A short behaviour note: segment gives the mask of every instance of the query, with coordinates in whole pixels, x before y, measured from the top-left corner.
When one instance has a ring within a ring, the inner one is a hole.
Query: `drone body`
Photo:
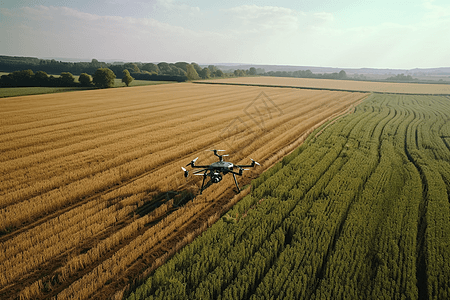
[[[235,165],[230,162],[223,161],[223,157],[229,155],[220,155],[216,152],[225,150],[209,150],[213,151],[215,156],[219,157],[219,161],[215,162],[210,165],[199,166],[194,164],[198,158],[198,157],[193,160],[185,166],[190,166],[193,168],[199,168],[203,170],[194,171],[193,175],[199,175],[203,176],[202,186],[200,190],[200,195],[205,188],[205,182],[208,176],[210,177],[210,181],[207,185],[211,183],[219,183],[222,179],[222,174],[225,175],[229,173],[233,174],[234,179],[238,192],[241,192],[237,182],[236,175],[242,176],[243,171],[249,169],[243,169],[246,167],[255,167],[255,165],[261,165],[252,159],[251,165]],[[189,177],[189,171],[182,167],[185,177]]]

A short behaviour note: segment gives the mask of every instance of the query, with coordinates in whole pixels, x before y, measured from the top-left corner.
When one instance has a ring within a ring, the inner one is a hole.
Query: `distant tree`
[[[213,65],[209,65],[208,68],[210,71],[213,76],[214,74],[217,70],[217,67]]]
[[[174,76],[186,76],[186,71],[178,67],[174,64],[169,64],[169,69],[170,69],[167,75]]]
[[[343,79],[347,78],[347,75],[345,71],[343,70],[341,70],[338,75],[338,76],[339,79]]]
[[[86,87],[91,86],[91,76],[86,73],[81,73],[78,80],[79,80],[79,81],[81,85]]]
[[[224,74],[222,70],[218,69],[217,69],[214,74],[215,77],[224,77]]]
[[[310,71],[309,69],[305,71],[305,77],[310,78],[314,77],[314,75],[311,70]]]
[[[194,66],[191,64],[189,65],[187,65],[187,70],[186,75],[188,80],[194,80],[199,79],[199,75],[196,70]]]
[[[189,65],[189,63],[185,62],[176,62],[174,65],[178,68],[182,69],[183,71],[187,72],[187,65]]]
[[[249,75],[256,75],[257,73],[257,72],[256,68],[252,67],[249,69]]]
[[[96,59],[92,59],[90,65],[92,68],[99,68],[101,67],[101,63]]]
[[[157,74],[159,73],[159,69],[157,65],[153,63],[148,63],[144,64],[141,68],[141,70],[143,70],[147,71],[151,73],[153,72]]]
[[[395,76],[389,77],[385,80],[396,81],[411,81],[415,79],[410,75],[406,75],[402,73],[403,74],[399,74]]]
[[[34,84],[34,75],[33,70],[29,69],[27,70],[15,71],[7,75],[9,84],[7,85],[16,86],[33,86]]]
[[[48,86],[49,84],[49,78],[47,73],[43,71],[37,71],[34,76],[35,84],[38,86]]]
[[[261,68],[257,68],[256,70],[257,74],[264,74],[265,73],[265,69]]]
[[[128,88],[129,84],[135,79],[130,75],[130,72],[126,69],[124,70],[123,71],[123,75],[122,82],[126,84]]]
[[[160,74],[165,74],[169,75],[171,70],[171,69],[168,63],[164,62],[161,62],[157,64],[158,69],[160,70]]]
[[[202,69],[198,74],[202,79],[206,79],[210,78],[211,74],[211,73],[210,69],[205,67],[205,68]]]
[[[125,63],[123,66],[123,68],[129,70],[130,72],[134,72],[139,73],[140,71],[139,66],[138,68],[137,64],[133,63]]]
[[[93,76],[93,82],[96,87],[102,88],[106,88],[113,87],[114,85],[114,80],[116,76],[112,70],[108,68],[100,68],[98,69],[97,69]]]
[[[197,63],[193,62],[191,64],[194,68],[197,73],[199,73],[202,69]]]
[[[73,86],[74,84],[75,78],[71,73],[67,72],[62,72],[60,76],[60,82],[61,86]]]
[[[235,70],[234,71],[234,75],[237,77],[245,76],[246,74],[247,73],[243,70],[239,69]]]

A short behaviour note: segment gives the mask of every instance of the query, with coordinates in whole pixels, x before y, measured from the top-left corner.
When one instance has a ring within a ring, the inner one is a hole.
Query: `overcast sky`
[[[362,67],[407,69],[450,66],[450,0],[336,0],[222,1],[200,0],[187,1],[167,0],[136,1],[132,0],[82,0],[78,1],[36,0],[0,0],[0,55],[72,58],[151,62],[171,62],[182,61],[203,63],[244,63],[356,68]]]

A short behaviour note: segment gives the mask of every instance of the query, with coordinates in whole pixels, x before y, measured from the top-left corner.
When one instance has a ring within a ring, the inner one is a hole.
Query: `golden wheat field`
[[[265,76],[263,77],[243,77],[223,79],[207,80],[200,82],[225,83],[247,84],[256,85],[286,86],[312,88],[317,89],[330,89],[371,92],[394,93],[417,94],[441,94],[446,95],[450,94],[450,84],[427,84],[405,83],[378,82],[343,80],[322,79],[302,78],[296,78],[274,77]]]
[[[300,144],[309,132],[327,120],[351,111],[367,94],[278,88],[181,83],[176,84],[84,91],[56,94],[17,97],[0,100],[0,299],[40,299],[55,297],[59,299],[100,299],[121,296],[122,291],[163,263],[167,258],[202,232],[248,192],[248,188],[236,195],[232,176],[225,176],[221,183],[210,187],[196,197],[202,179],[195,175],[185,179],[180,168],[199,156],[199,163],[211,163],[217,159],[207,149],[227,149],[229,162],[248,163],[252,157],[263,165],[247,172],[238,180],[241,188]]]

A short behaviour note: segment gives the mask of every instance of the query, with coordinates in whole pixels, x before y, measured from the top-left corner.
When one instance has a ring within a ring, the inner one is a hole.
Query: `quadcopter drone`
[[[193,160],[185,166],[190,166],[193,168],[199,168],[203,169],[193,172],[194,175],[202,175],[203,179],[202,186],[200,190],[200,194],[202,194],[203,190],[208,186],[213,183],[217,183],[221,181],[222,177],[221,172],[224,176],[228,173],[233,174],[234,180],[239,194],[240,193],[240,189],[237,182],[236,175],[242,176],[243,170],[250,170],[243,168],[250,167],[255,167],[255,165],[261,165],[252,159],[251,158],[252,163],[249,165],[236,165],[230,162],[223,161],[223,157],[229,155],[219,155],[218,152],[221,151],[226,151],[224,150],[207,150],[215,153],[213,154],[219,157],[219,161],[215,162],[210,165],[199,166],[194,164],[198,158],[198,157]],[[182,167],[182,169],[186,178],[189,176],[189,172],[186,168]],[[205,185],[206,177],[210,177],[210,180],[206,186]],[[238,169],[238,171],[234,170]]]

